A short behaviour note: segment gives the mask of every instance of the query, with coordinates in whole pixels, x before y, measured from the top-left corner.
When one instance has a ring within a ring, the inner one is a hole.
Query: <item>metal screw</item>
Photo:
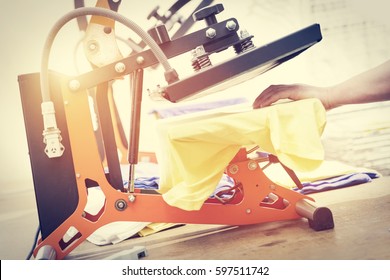
[[[75,80],[71,80],[69,83],[69,86],[70,90],[75,91],[77,91],[80,87],[80,82],[78,80],[74,79]]]
[[[215,37],[217,35],[216,30],[212,28],[208,28],[206,31],[206,37],[211,39]]]
[[[110,27],[106,27],[108,26],[104,27],[103,31],[105,32],[103,33],[110,34],[112,32],[112,28]]]
[[[251,213],[251,209],[247,208],[249,209],[246,209],[246,213],[249,214]]]
[[[234,31],[237,26],[236,22],[232,20],[229,20],[226,24],[226,28],[230,31]]]
[[[203,55],[207,53],[206,52],[203,46],[197,46],[193,52],[193,56],[198,57]]]
[[[124,63],[120,62],[119,62],[115,64],[115,71],[118,73],[123,73],[126,69],[126,67]]]
[[[229,168],[229,172],[232,174],[236,174],[237,173],[239,169],[237,165],[231,165]]]
[[[126,209],[127,205],[126,201],[122,199],[118,199],[115,203],[115,208],[120,211],[122,211]]]
[[[90,52],[97,50],[98,48],[98,43],[94,40],[92,40],[87,43],[89,51],[92,51]]]
[[[250,36],[249,32],[245,29],[244,29],[240,31],[240,38],[243,39],[250,37]]]
[[[136,197],[133,195],[129,195],[128,198],[129,202],[133,203],[134,201],[135,203]]]
[[[81,178],[81,174],[80,173],[76,173],[76,178]]]
[[[145,60],[144,57],[140,56],[139,55],[136,59],[137,64],[139,65],[143,64]]]
[[[256,169],[258,165],[257,166],[257,162],[253,161],[250,161],[248,164],[248,169],[251,170],[255,170]]]

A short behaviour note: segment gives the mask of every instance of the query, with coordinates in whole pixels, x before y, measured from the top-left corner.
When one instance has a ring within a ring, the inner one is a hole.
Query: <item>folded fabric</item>
[[[139,236],[144,237],[158,232],[167,229],[177,226],[179,224],[171,223],[151,223],[141,230],[138,233]]]
[[[296,191],[303,194],[308,194],[320,192],[352,186],[370,182],[375,178],[378,178],[379,176],[377,173],[370,172],[366,173],[354,173],[336,177],[331,178],[324,180],[318,180],[318,181],[302,183],[303,187],[302,189],[294,188],[295,192]]]
[[[98,229],[92,234],[87,238],[88,241],[96,245],[101,245],[99,246],[110,244],[116,244],[133,236],[150,224],[150,222],[134,222],[121,221],[117,222],[114,222],[103,226]]]
[[[323,180],[328,180],[332,178],[336,178],[340,176],[346,175],[350,176],[352,174],[363,173],[368,174],[372,178],[380,177],[382,175],[380,173],[374,170],[366,168],[352,166],[348,164],[342,162],[330,160],[324,160],[318,167],[310,171],[305,172],[294,170],[299,180],[304,184],[315,184],[315,182]],[[272,164],[264,170],[265,175],[273,182],[282,186],[292,189],[296,187],[295,183],[292,180],[284,169],[278,164]]]
[[[264,170],[267,175],[274,178],[272,181],[288,188],[290,188],[303,194],[307,194],[356,185],[372,181],[372,179],[381,177],[380,173],[374,170],[360,167],[355,167],[336,161],[325,161],[317,168],[310,172],[296,172],[297,177],[302,183],[303,189],[295,188],[295,184],[283,168],[277,164],[275,164],[276,169],[273,170],[274,175],[269,172],[272,167]],[[217,194],[224,193],[222,198],[227,200],[234,194],[229,192],[234,186],[234,182],[232,178],[225,174],[223,175],[211,197],[212,198]],[[135,188],[138,189],[159,190],[159,177],[155,176],[150,177],[140,177],[135,179]],[[128,182],[125,180],[124,185],[126,187]]]
[[[153,190],[157,190],[159,186],[159,177],[151,176],[153,177],[141,177],[135,178],[134,183],[134,187],[137,189]],[[124,181],[124,187],[127,188],[128,186],[128,181]]]
[[[186,116],[161,120],[156,123],[159,135],[160,148],[156,151],[160,169],[160,179],[159,190],[168,204],[186,210],[199,210],[204,202],[215,190],[222,177],[225,168],[241,147],[258,145],[261,149],[277,156],[285,165],[294,170],[309,171],[319,166],[324,158],[324,153],[321,141],[321,135],[326,124],[325,110],[320,101],[316,99],[308,99],[300,101],[285,103],[259,109],[236,112],[224,112],[220,110],[190,117]]]
[[[153,176],[151,177],[141,177],[135,178],[134,183],[135,188],[137,189],[154,190],[158,190],[159,188],[159,177]],[[225,174],[223,174],[221,179],[218,184],[216,190],[217,191],[223,188],[230,188],[234,186],[234,182],[232,178]],[[124,187],[127,188],[128,182],[129,181],[124,181]]]

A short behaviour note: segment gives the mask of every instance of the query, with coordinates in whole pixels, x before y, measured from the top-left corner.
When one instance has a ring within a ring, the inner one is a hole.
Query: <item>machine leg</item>
[[[310,227],[316,231],[320,231],[334,228],[334,222],[332,212],[326,207],[316,207],[305,200],[301,200],[296,203],[296,209],[297,213],[304,217],[308,219]]]
[[[55,260],[56,258],[56,253],[55,249],[51,246],[50,245],[46,245],[42,247],[38,250],[36,257],[35,258],[35,259],[40,260]]]

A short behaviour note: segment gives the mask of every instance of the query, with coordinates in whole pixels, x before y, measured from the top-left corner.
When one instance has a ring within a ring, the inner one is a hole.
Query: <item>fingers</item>
[[[271,85],[266,89],[257,97],[253,103],[253,108],[260,108],[268,106],[281,99],[290,98],[291,100],[291,98],[294,93],[295,89],[294,90],[294,85]]]

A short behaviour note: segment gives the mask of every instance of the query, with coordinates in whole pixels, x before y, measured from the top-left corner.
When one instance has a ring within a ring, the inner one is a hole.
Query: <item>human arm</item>
[[[324,107],[328,110],[347,104],[357,104],[390,100],[390,60],[378,66],[351,78],[339,84],[328,87],[319,87],[301,84],[283,85],[272,85],[263,91],[255,100],[253,104],[253,108],[258,108],[268,106],[281,99],[287,98],[293,100],[299,100],[309,98],[317,98],[323,103]]]

